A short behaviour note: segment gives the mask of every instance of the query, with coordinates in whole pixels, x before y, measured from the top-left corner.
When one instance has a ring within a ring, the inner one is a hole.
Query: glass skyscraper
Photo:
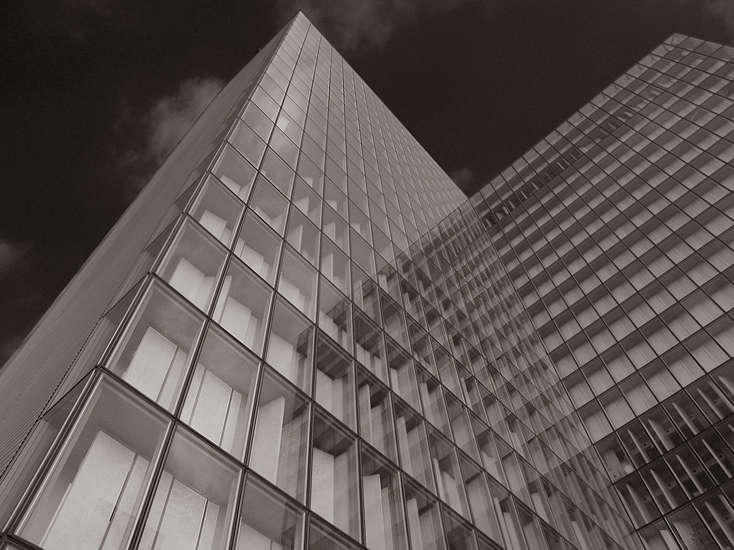
[[[465,196],[312,25],[299,13],[219,94],[0,373],[0,550],[161,550],[290,549],[581,550],[641,548],[656,550],[731,548],[734,544],[734,319],[734,163],[734,49],[674,35],[473,197]]]
[[[734,167],[734,82],[734,49],[674,35],[501,174],[470,201],[490,223],[491,240],[557,372],[633,522],[650,549],[687,548],[731,548],[734,543],[734,486],[730,482],[734,473],[734,322],[731,315],[734,304]]]

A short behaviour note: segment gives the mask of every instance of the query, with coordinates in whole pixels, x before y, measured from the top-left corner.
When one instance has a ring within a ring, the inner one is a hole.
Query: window
[[[172,410],[175,405],[184,380],[187,365],[204,320],[188,305],[159,283],[154,283],[147,291],[108,363],[108,368],[133,386],[168,410]]]
[[[186,431],[179,429],[174,437],[153,500],[138,548],[142,550],[223,550],[227,548],[240,470],[233,464],[209,450]]]
[[[277,377],[266,368],[256,415],[256,421],[252,447],[248,464],[263,477],[294,497],[303,500],[305,488],[306,449],[308,433],[309,402]]]
[[[356,442],[352,437],[343,432],[333,423],[317,412],[315,416],[312,456],[311,485],[314,489],[311,494],[311,509],[322,517],[353,537],[359,538],[360,518],[359,514]]]
[[[219,328],[212,326],[204,342],[181,414],[181,419],[194,429],[229,453],[242,460],[244,456],[248,427],[248,421],[255,391],[255,377],[259,362]]]
[[[235,550],[266,549],[300,550],[302,542],[302,533],[303,513],[294,505],[262,484],[253,477],[248,477],[242,502],[237,546]]]
[[[75,550],[81,547],[121,549],[127,542],[155,461],[163,442],[167,421],[115,384],[104,380],[99,385],[85,407],[75,429],[68,438],[41,487],[39,496],[21,524],[18,535],[48,550]]]

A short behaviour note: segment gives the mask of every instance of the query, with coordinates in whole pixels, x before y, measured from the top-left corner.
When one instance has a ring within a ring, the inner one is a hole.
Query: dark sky
[[[0,362],[1,366],[97,245],[173,145],[226,80],[230,79],[297,9],[302,9],[435,159],[469,193],[505,167],[671,33],[678,32],[725,43],[734,41],[734,0],[401,0],[338,0],[252,0],[203,2],[188,0],[27,0],[3,2],[0,8],[0,171]]]

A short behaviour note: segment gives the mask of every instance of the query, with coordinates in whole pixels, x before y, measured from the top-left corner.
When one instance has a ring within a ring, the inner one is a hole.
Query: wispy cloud
[[[135,190],[139,190],[163,161],[223,87],[225,82],[217,78],[192,78],[184,81],[179,85],[175,92],[158,99],[144,115],[135,117],[127,106],[123,106],[119,126],[124,127],[126,131],[141,137],[134,146],[122,153],[119,160],[121,168],[128,173],[128,181]]]
[[[282,20],[288,20],[297,10],[302,10],[306,15],[342,53],[362,48],[382,48],[399,29],[411,23],[419,14],[431,14],[448,12],[467,2],[477,0],[366,0],[356,1],[338,0],[334,1],[314,0],[275,0]],[[675,9],[683,5],[690,5],[698,14],[712,17],[727,28],[730,38],[729,43],[734,45],[734,0],[651,0],[657,10],[666,10]],[[484,0],[488,4],[501,4],[512,0]],[[566,2],[566,9],[573,10],[573,2]]]
[[[341,0],[335,1],[313,0],[277,0],[282,19],[290,18],[296,11],[301,10],[330,40],[342,52],[350,51],[363,47],[381,47],[385,45],[397,29],[413,21],[419,13],[434,13],[450,11],[467,0],[369,0],[353,1]]]
[[[149,137],[146,149],[143,154],[148,157],[160,162],[166,157],[226,83],[216,78],[193,78],[183,81],[174,94],[162,98],[156,102],[143,120],[149,127]]]
[[[473,172],[471,168],[467,166],[451,173],[450,177],[459,188],[466,192],[475,185],[475,177]]]
[[[729,35],[729,44],[734,46],[734,2],[731,0],[706,0],[705,7],[707,11],[721,22],[727,28]]]
[[[13,241],[0,237],[0,280],[18,269],[22,266],[26,255],[32,246],[32,242],[23,242]]]

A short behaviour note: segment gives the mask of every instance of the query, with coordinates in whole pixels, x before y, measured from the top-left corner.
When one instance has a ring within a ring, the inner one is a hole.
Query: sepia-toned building
[[[219,93],[0,373],[0,550],[277,550],[281,549],[590,550],[602,549],[695,550],[734,546],[734,319],[734,82],[734,49],[675,34],[469,200],[303,15],[299,14]]]

